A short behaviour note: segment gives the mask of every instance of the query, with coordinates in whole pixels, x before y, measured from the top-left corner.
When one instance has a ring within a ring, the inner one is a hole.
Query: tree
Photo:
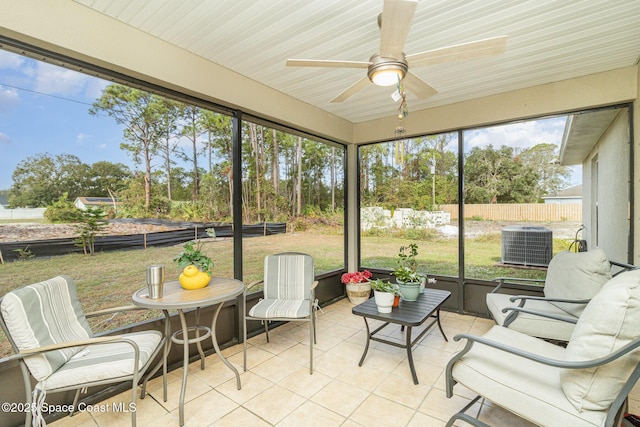
[[[76,245],[82,247],[85,255],[89,254],[94,256],[95,252],[95,240],[97,235],[105,230],[108,224],[106,220],[104,219],[106,215],[100,208],[89,206],[82,213],[80,223],[75,227],[79,235],[75,240]]]
[[[158,101],[157,105],[158,111],[158,116],[155,123],[157,135],[159,135],[158,150],[163,160],[166,180],[165,181],[167,188],[167,198],[172,201],[172,182],[171,175],[173,162],[172,155],[176,152],[178,145],[178,141],[177,122],[180,110],[180,103],[163,98]]]
[[[206,180],[209,193],[207,197],[211,208],[220,209],[222,201],[218,199],[223,196],[228,208],[224,215],[232,216],[232,198],[233,194],[232,171],[232,163],[233,151],[231,117],[227,115],[221,114],[206,110],[201,110],[202,124],[207,134],[208,139],[206,147],[208,152],[209,171],[210,177]],[[218,186],[226,184],[227,190],[227,194]],[[219,163],[215,164],[213,159],[217,159]]]
[[[83,196],[102,197],[110,197],[110,192],[117,193],[125,188],[128,181],[132,176],[130,169],[125,165],[121,163],[115,163],[104,161],[100,161],[92,164],[89,171],[88,186]]]
[[[524,151],[517,157],[523,165],[539,171],[539,180],[536,186],[536,197],[542,201],[542,196],[555,194],[560,190],[567,186],[571,171],[569,167],[560,165],[558,161],[558,148],[555,144],[542,143]]]
[[[515,150],[511,147],[503,146],[495,150],[491,144],[484,148],[474,147],[465,159],[465,203],[537,203],[536,192],[536,187],[539,177],[538,173],[534,168],[519,161],[515,155]]]
[[[143,164],[145,169],[144,177],[145,207],[149,208],[151,196],[151,183],[152,161],[158,150],[158,142],[160,138],[158,123],[160,107],[164,101],[159,97],[143,91],[117,84],[112,84],[105,88],[101,96],[93,105],[88,113],[95,115],[102,111],[106,112],[109,116],[115,119],[117,123],[126,126],[122,136],[127,142],[121,142],[120,147],[130,152],[135,164]]]
[[[9,201],[12,207],[46,207],[66,193],[73,200],[78,197],[88,188],[87,179],[90,167],[84,163],[75,155],[65,154],[53,155],[46,153],[29,157],[18,164],[12,175],[13,184]]]
[[[190,143],[190,150],[183,150],[179,152],[180,157],[185,161],[191,162],[193,166],[192,169],[193,176],[192,189],[192,201],[198,201],[200,180],[198,166],[198,155],[202,153],[202,149],[198,149],[198,140],[204,131],[200,108],[192,105],[181,104],[180,109],[180,123],[181,121],[180,135],[186,138]]]

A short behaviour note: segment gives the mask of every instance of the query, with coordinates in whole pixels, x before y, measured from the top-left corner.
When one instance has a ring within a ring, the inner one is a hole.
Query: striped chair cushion
[[[300,318],[309,317],[310,305],[309,300],[271,299],[264,299],[250,309],[249,316],[257,318]]]
[[[51,390],[73,385],[129,376],[133,374],[133,363],[135,355],[133,347],[127,343],[118,342],[109,344],[89,345],[75,355],[63,366],[47,378],[38,384],[39,389]],[[140,352],[140,359],[138,363],[138,368],[142,367],[149,359],[162,339],[162,334],[158,331],[145,331],[135,333],[125,334],[121,337],[132,340],[138,345]]]
[[[15,344],[20,351],[44,346],[73,341],[84,340],[93,336],[92,332],[82,310],[73,280],[66,276],[59,276],[48,280],[20,288],[10,292],[2,299],[0,309],[8,330]],[[25,358],[25,362],[36,380],[40,381],[50,376],[83,348],[77,347],[50,352],[41,355]]]
[[[309,299],[310,290],[314,280],[314,265],[313,258],[309,255],[297,253],[283,253],[265,257],[264,268],[264,291],[265,299],[271,299],[298,300]]]

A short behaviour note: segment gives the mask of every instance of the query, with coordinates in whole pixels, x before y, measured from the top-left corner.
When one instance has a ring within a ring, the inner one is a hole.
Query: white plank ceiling
[[[284,67],[287,58],[326,59],[365,61],[380,48],[377,15],[383,10],[381,0],[76,0],[79,3],[289,95],[355,123],[397,114],[398,105],[389,97],[395,88],[369,86],[343,103],[329,103],[331,99],[365,75],[366,69],[310,68]],[[410,69],[440,92],[435,96],[422,101],[409,93],[407,99],[409,111],[449,104],[489,95],[633,65],[637,63],[640,53],[640,0],[419,0],[404,51],[408,54],[503,35],[508,36],[506,53],[499,56],[414,68]]]

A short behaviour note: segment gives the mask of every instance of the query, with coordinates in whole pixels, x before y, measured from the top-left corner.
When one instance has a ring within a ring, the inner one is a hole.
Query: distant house
[[[78,197],[74,202],[74,204],[78,209],[85,210],[89,207],[99,207],[104,211],[115,210],[113,205],[114,201],[108,197]],[[121,201],[120,203],[116,198],[115,201],[116,205],[120,205]]]
[[[542,198],[545,204],[582,204],[582,184],[564,189],[557,192],[556,194],[544,196]]]
[[[9,203],[7,198],[6,195],[4,195],[0,194],[0,209],[4,209],[9,207]]]

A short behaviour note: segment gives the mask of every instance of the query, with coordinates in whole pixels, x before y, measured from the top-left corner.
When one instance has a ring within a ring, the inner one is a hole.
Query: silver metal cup
[[[163,286],[165,274],[165,269],[164,265],[151,265],[146,268],[146,280],[148,287],[149,298],[153,299],[157,299],[162,297],[163,291]]]

